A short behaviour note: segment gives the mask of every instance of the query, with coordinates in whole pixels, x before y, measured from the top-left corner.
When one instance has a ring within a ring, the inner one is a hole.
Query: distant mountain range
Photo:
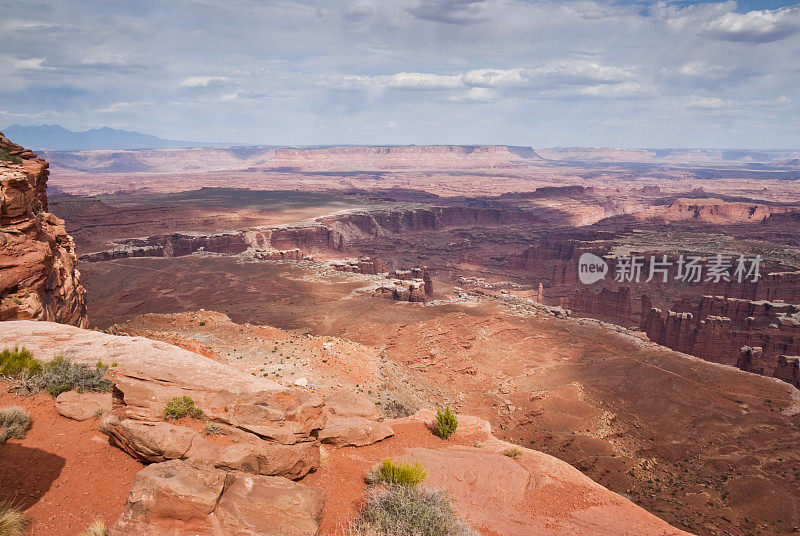
[[[51,125],[29,126],[13,125],[1,130],[5,136],[14,142],[24,147],[36,150],[66,151],[107,149],[112,150],[139,149],[180,148],[211,146],[220,144],[187,141],[167,140],[151,135],[132,131],[120,130],[105,127],[78,132],[68,130],[59,125]]]

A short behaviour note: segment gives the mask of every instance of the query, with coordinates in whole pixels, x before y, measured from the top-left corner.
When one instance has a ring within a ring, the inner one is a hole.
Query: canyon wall
[[[88,322],[86,308],[85,291],[81,285],[73,240],[65,231],[64,221],[47,212],[46,183],[49,175],[48,163],[33,153],[13,143],[0,133],[0,320],[16,320],[23,319],[46,320],[86,327]]]
[[[413,206],[406,209],[361,211],[333,215],[298,224],[253,228],[208,235],[184,233],[177,233],[122,240],[115,249],[80,256],[82,260],[91,262],[130,257],[176,257],[203,251],[214,253],[235,255],[250,250],[261,258],[284,258],[269,255],[278,252],[297,251],[300,257],[315,251],[342,251],[359,240],[418,232],[436,231],[452,227],[481,227],[540,222],[540,217],[530,212],[512,209],[450,206],[436,207],[423,207]]]
[[[756,301],[718,296],[703,296],[699,303],[689,311],[677,312],[672,310],[664,312],[658,308],[652,308],[642,315],[640,328],[653,341],[673,349],[714,362],[735,366],[743,370],[763,375],[776,377],[795,384],[794,363],[790,357],[800,354],[800,305],[794,305],[783,302]],[[686,308],[686,302],[682,301],[676,308]]]

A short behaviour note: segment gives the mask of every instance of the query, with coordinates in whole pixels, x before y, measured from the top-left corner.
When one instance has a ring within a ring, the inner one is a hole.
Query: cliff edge
[[[63,220],[48,212],[46,185],[49,173],[47,162],[32,152],[12,142],[0,132],[0,320],[45,320],[85,327],[88,323],[86,308],[85,290],[81,285],[73,239],[66,232]]]

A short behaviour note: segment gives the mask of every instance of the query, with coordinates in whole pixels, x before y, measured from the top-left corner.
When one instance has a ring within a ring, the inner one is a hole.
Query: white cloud
[[[14,67],[19,70],[45,70],[48,68],[43,65],[46,60],[43,58],[31,58],[27,59],[18,59],[14,61]]]
[[[272,143],[407,142],[444,142],[456,139],[536,143],[548,129],[562,137],[545,143],[583,144],[668,143],[761,144],[800,145],[800,130],[787,137],[800,115],[800,89],[798,7],[744,12],[733,1],[643,2],[592,0],[332,0],[325,2],[286,0],[275,2],[192,0],[181,2],[182,22],[175,22],[173,5],[167,2],[112,2],[99,11],[93,0],[43,0],[37,3],[16,2],[7,17],[1,20],[0,103],[5,110],[32,115],[47,109],[47,121],[80,128],[123,123],[173,139],[218,139],[221,131]],[[496,103],[492,106],[474,106],[470,114],[453,114],[453,103]],[[704,110],[716,120],[697,125],[696,115]],[[616,129],[603,127],[618,119],[636,128]],[[382,131],[378,128],[391,118],[398,126]]]
[[[688,101],[687,106],[693,108],[715,110],[730,108],[731,103],[722,99],[717,97],[701,96],[691,96]]]
[[[181,82],[181,87],[192,88],[208,87],[211,84],[223,82],[230,80],[226,77],[220,76],[191,76],[183,79]]]
[[[137,101],[135,102],[119,102],[113,103],[95,110],[99,113],[112,114],[124,110],[137,107],[157,104],[152,101]]]
[[[708,22],[704,26],[705,30],[726,40],[758,43],[773,42],[800,32],[800,7],[790,7],[774,10],[753,11],[741,14],[733,12],[726,13]]]
[[[94,54],[83,59],[80,63],[87,66],[126,66],[130,64],[130,60],[124,54],[98,53],[99,54]]]
[[[581,87],[579,91],[580,95],[602,98],[615,98],[636,97],[645,95],[652,92],[639,84],[632,82],[624,82],[617,84],[608,84],[592,85]]]
[[[466,91],[459,93],[450,97],[449,100],[453,102],[493,102],[499,99],[500,95],[497,91],[490,88],[478,87],[474,87]]]
[[[326,77],[319,83],[323,86],[339,89],[398,89],[451,90],[491,88],[498,89],[545,89],[549,87],[574,85],[578,86],[611,85],[620,85],[631,80],[634,76],[632,69],[605,65],[589,62],[558,62],[533,68],[493,69],[489,68],[477,69],[455,74],[404,72],[388,75],[367,76],[363,75],[349,75],[334,77]],[[475,92],[474,95],[487,95],[487,92]]]
[[[515,87],[528,85],[531,81],[525,74],[525,69],[519,68],[507,70],[497,69],[481,69],[469,71],[462,76],[463,83],[470,86],[491,87]]]
[[[390,88],[411,89],[451,89],[463,87],[463,82],[461,76],[455,75],[445,75],[424,73],[402,72],[386,77],[377,77],[375,78],[381,86]]]

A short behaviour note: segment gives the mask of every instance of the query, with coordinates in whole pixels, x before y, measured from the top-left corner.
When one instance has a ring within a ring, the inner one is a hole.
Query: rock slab
[[[184,461],[173,460],[148,466],[137,474],[123,513],[109,529],[108,536],[231,536],[315,536],[318,532],[324,505],[324,491],[278,477],[268,477],[197,466]]]

